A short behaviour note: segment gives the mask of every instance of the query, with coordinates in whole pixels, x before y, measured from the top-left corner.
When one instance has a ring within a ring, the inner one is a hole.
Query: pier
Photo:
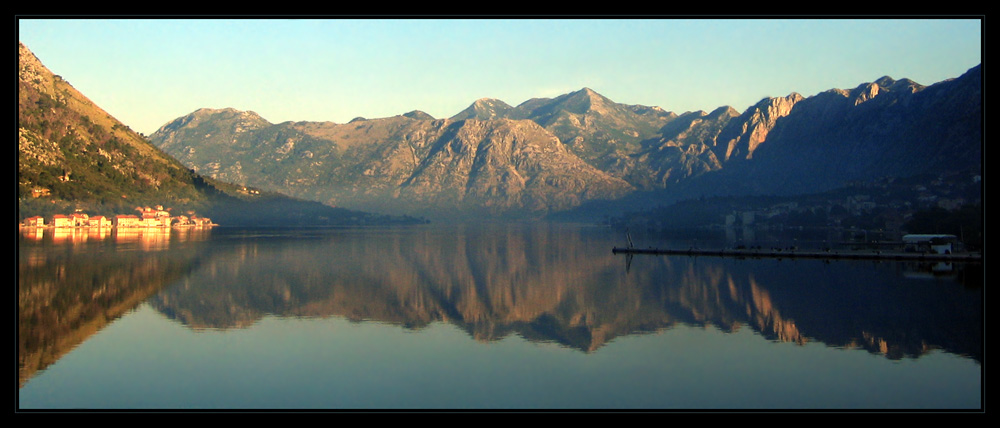
[[[870,250],[805,250],[791,249],[787,250],[777,249],[689,249],[685,250],[673,249],[659,249],[651,248],[645,249],[630,247],[623,248],[615,247],[611,250],[615,254],[644,254],[731,257],[746,258],[793,258],[878,260],[966,262],[982,262],[982,253],[959,253],[947,254]]]

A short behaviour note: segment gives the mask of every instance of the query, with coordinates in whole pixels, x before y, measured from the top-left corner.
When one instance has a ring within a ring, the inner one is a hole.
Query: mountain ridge
[[[510,119],[416,119],[400,116],[352,122],[347,124],[299,122],[267,125],[247,132],[229,143],[230,131],[209,138],[197,136],[212,135],[205,130],[229,130],[240,126],[235,116],[217,112],[213,121],[205,124],[182,116],[164,126],[150,137],[162,147],[173,150],[180,160],[216,178],[279,191],[336,206],[343,204],[390,212],[419,207],[418,211],[441,215],[453,210],[482,211],[489,215],[517,212],[519,216],[536,217],[552,209],[564,209],[591,198],[616,198],[631,190],[630,185],[595,169],[570,153],[559,140],[531,121]],[[239,159],[224,167],[214,160],[225,156]],[[175,141],[198,141],[202,143],[174,148]]]
[[[809,97],[793,92],[786,96],[768,97],[740,112],[730,106],[678,115],[661,108],[617,103],[587,87],[552,98],[533,98],[514,106],[493,98],[480,98],[449,119],[434,119],[418,114],[352,121],[345,125],[296,122],[293,128],[315,139],[314,144],[341,148],[340,167],[303,174],[297,180],[310,181],[325,174],[327,185],[341,186],[343,192],[319,198],[287,189],[297,195],[329,204],[352,204],[349,188],[372,197],[364,206],[381,207],[374,199],[391,200],[394,210],[407,211],[406,199],[422,201],[426,210],[438,202],[459,211],[490,206],[485,215],[501,216],[510,209],[533,212],[535,216],[580,206],[598,200],[612,201],[632,193],[658,199],[666,192],[677,198],[724,193],[781,193],[823,190],[851,180],[870,178],[882,170],[905,176],[943,168],[974,167],[981,164],[980,133],[981,92],[966,88],[962,94],[952,94],[950,107],[935,106],[929,93],[948,93],[942,86],[981,88],[981,81],[960,85],[976,76],[979,65],[962,76],[928,86],[884,76],[850,89],[830,89]],[[577,191],[588,187],[589,180],[600,179],[607,193],[571,196],[562,191],[538,191],[550,197],[541,203],[538,196],[513,196],[507,192],[524,190],[525,177],[508,163],[513,157],[489,155],[490,172],[484,174],[492,178],[477,182],[467,155],[474,159],[481,145],[450,140],[462,126],[482,122],[497,130],[521,122],[523,132],[556,141],[570,153],[601,173],[576,180],[571,187]],[[917,161],[899,141],[901,135],[918,138],[910,128],[928,129],[938,107],[955,112],[943,120],[961,124],[954,126],[941,125],[919,139],[926,141],[927,161]],[[946,147],[956,147],[961,159],[947,162]],[[241,181],[234,168],[246,165],[232,161],[228,179]],[[182,152],[172,151],[186,164],[203,169]],[[394,174],[397,182],[374,181],[369,178]],[[223,146],[190,136],[187,141],[203,145]],[[443,165],[451,165],[460,177],[446,178],[450,171]],[[626,183],[609,186],[606,176]],[[428,147],[450,148],[446,151],[430,153]],[[430,196],[447,188],[450,196]],[[170,138],[157,132],[153,142]],[[459,181],[463,182],[466,193],[459,192]],[[549,134],[543,137],[534,126]],[[835,159],[836,165],[822,164]]]
[[[132,203],[140,194],[146,200],[167,196],[204,204],[204,190],[221,195],[221,183],[234,183],[333,206],[402,213],[431,212],[469,216],[538,218],[598,201],[647,198],[653,203],[708,195],[816,192],[854,180],[982,168],[982,119],[981,64],[960,76],[925,86],[909,80],[884,76],[848,89],[835,88],[806,97],[797,93],[764,99],[740,112],[729,106],[677,115],[660,107],[619,104],[588,87],[552,98],[533,98],[514,106],[494,98],[481,98],[451,118],[437,119],[417,109],[385,119],[356,118],[347,123],[288,121],[274,125],[255,112],[227,108],[203,108],[165,124],[147,139],[117,121],[45,67],[19,42],[19,204],[46,193],[119,206]]]
[[[296,199],[270,192],[248,191],[245,187],[219,181],[198,174],[99,107],[60,76],[52,73],[23,43],[18,43],[18,222],[30,216],[48,216],[80,211],[103,215],[130,214],[138,206],[164,205],[180,212],[194,211],[224,225],[275,225],[320,224],[337,225],[416,221],[328,207],[313,201]],[[230,144],[249,128],[259,128],[261,117],[254,112],[240,112],[234,109],[202,109],[188,119],[200,120],[209,114],[221,113],[243,118],[245,123],[235,129],[235,137],[227,134]]]

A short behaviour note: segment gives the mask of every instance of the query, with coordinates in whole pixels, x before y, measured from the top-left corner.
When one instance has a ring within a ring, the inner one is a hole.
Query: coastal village
[[[47,219],[40,216],[34,216],[24,219],[19,226],[23,228],[101,228],[124,229],[149,228],[200,227],[218,226],[208,218],[198,216],[191,211],[184,215],[171,215],[170,210],[158,205],[154,207],[135,207],[139,214],[122,214],[111,216],[97,215],[91,216],[82,212],[77,212],[70,214],[56,214]]]
[[[629,253],[719,255],[740,257],[819,258],[829,259],[840,258],[961,261],[981,260],[982,239],[981,230],[968,228],[951,231],[940,230],[936,224],[911,224],[919,211],[936,210],[945,214],[981,203],[981,174],[968,173],[907,180],[888,177],[869,181],[852,182],[842,189],[792,198],[722,199],[710,210],[702,208],[700,217],[685,223],[687,230],[723,231],[732,248],[720,249],[679,248],[673,249],[641,248],[636,247],[614,248],[614,252]],[[678,229],[664,210],[633,213],[623,217],[609,219],[609,225],[625,230],[653,232]]]
[[[692,203],[684,206],[700,215],[681,219],[688,221],[682,225],[687,228],[771,231],[819,229],[843,231],[847,240],[869,241],[873,239],[888,239],[897,240],[909,233],[942,233],[938,230],[907,230],[907,225],[919,211],[932,209],[953,212],[963,207],[981,203],[981,190],[982,178],[980,174],[946,174],[931,178],[906,180],[887,177],[869,181],[859,181],[848,183],[842,188],[826,192],[785,198],[720,198],[712,205],[696,206]],[[680,210],[675,208],[671,211],[659,210],[632,213],[609,219],[609,225],[657,230],[674,227]]]

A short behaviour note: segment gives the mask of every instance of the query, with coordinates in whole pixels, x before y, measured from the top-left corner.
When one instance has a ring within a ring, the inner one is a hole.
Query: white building
[[[956,251],[961,244],[955,235],[943,234],[909,234],[902,237],[905,251],[924,252],[929,252],[937,254],[950,254]]]

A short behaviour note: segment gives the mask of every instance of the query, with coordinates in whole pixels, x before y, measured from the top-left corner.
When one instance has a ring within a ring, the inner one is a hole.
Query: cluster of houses
[[[83,227],[98,228],[165,228],[181,226],[199,226],[203,227],[216,225],[208,218],[195,215],[187,215],[171,216],[170,212],[161,206],[153,207],[137,207],[138,215],[129,214],[106,217],[102,215],[90,216],[88,214],[79,212],[67,215],[57,214],[49,218],[47,223],[45,217],[35,216],[24,219],[21,226],[28,227],[79,228]]]

